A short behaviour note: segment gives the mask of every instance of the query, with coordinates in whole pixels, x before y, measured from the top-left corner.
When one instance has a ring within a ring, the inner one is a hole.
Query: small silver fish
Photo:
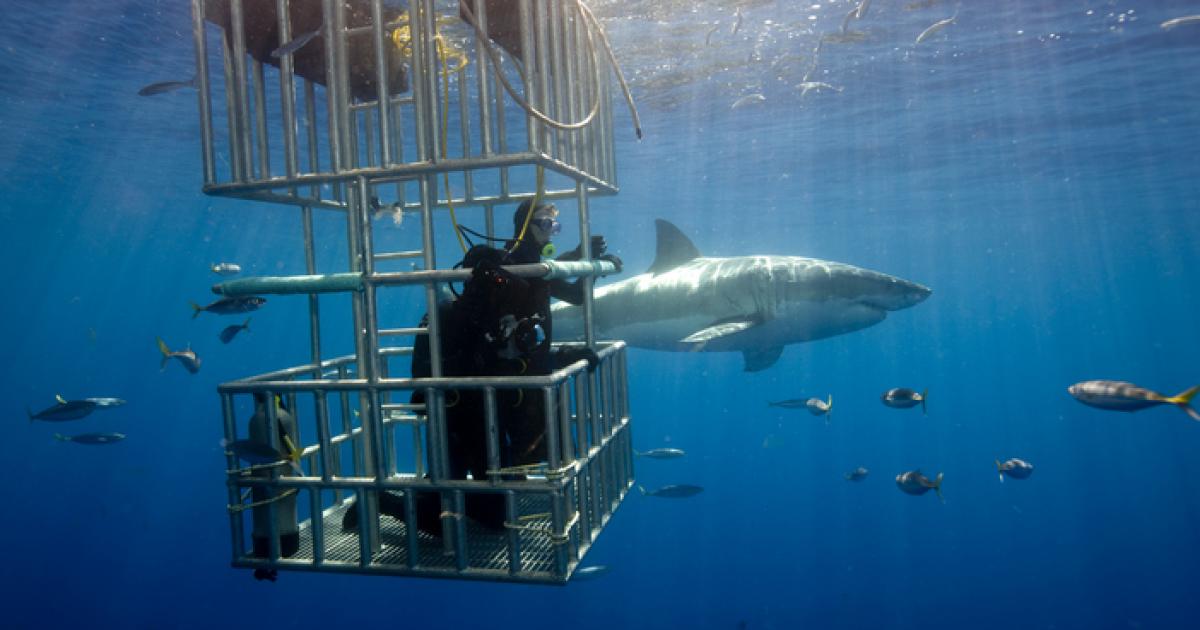
[[[248,326],[251,320],[250,318],[247,318],[243,324],[236,324],[228,326],[219,333],[219,340],[226,344],[230,343],[241,330],[248,330]]]
[[[1165,21],[1160,24],[1160,27],[1166,31],[1178,26],[1194,24],[1200,24],[1200,15],[1191,15],[1170,19]]]
[[[592,565],[584,567],[578,567],[572,575],[572,580],[589,580],[597,578],[606,574],[610,571],[608,565]]]
[[[836,92],[840,92],[844,89],[825,82],[817,81],[802,81],[796,85],[796,89],[800,89],[802,98],[810,91],[831,90]]]
[[[97,408],[110,408],[124,405],[127,403],[124,399],[108,397],[92,397],[84,399],[84,400],[95,404]]]
[[[1011,458],[1002,463],[997,459],[995,463],[998,473],[1000,481],[1003,482],[1006,475],[1016,479],[1027,479],[1032,473],[1034,468],[1032,464],[1018,458]]]
[[[249,312],[259,309],[266,302],[265,298],[254,296],[240,296],[236,297],[223,297],[203,307],[193,302],[189,303],[193,309],[193,320],[202,312],[208,312],[222,315]]]
[[[121,433],[88,433],[71,436],[68,436],[56,433],[55,438],[61,441],[66,441],[90,445],[97,445],[110,444],[125,439],[126,435]]]
[[[893,388],[881,395],[881,400],[884,405],[894,408],[910,408],[920,404],[922,408],[923,413],[927,413],[926,402],[928,389],[921,393],[909,388]]]
[[[956,16],[952,16],[952,17],[941,20],[933,24],[920,33],[916,39],[915,44],[920,44],[934,34],[946,27],[952,24],[956,21]]]
[[[752,94],[746,95],[736,100],[731,106],[731,110],[735,110],[748,105],[760,103],[766,100],[765,96],[759,93],[754,93]]]
[[[324,29],[323,25],[321,28],[300,35],[284,45],[271,51],[270,56],[276,59],[295,53],[321,34]]]
[[[685,498],[693,496],[703,492],[703,488],[699,486],[683,484],[681,485],[668,485],[654,490],[648,491],[642,486],[638,486],[640,493],[644,496],[648,496],[664,498]]]
[[[1068,392],[1081,403],[1094,407],[1113,411],[1132,412],[1147,408],[1164,404],[1176,405],[1193,419],[1200,421],[1200,414],[1190,405],[1191,401],[1200,390],[1200,384],[1173,396],[1167,396],[1125,381],[1093,380],[1077,383],[1068,387]]]
[[[845,479],[848,481],[858,482],[866,478],[870,471],[864,467],[859,467],[854,470],[844,475]]]
[[[27,408],[27,414],[31,422],[35,420],[40,420],[54,422],[76,420],[85,417],[97,408],[97,403],[86,400],[66,400],[60,396],[56,396],[57,404],[36,413]]]
[[[186,81],[166,81],[153,83],[145,86],[138,91],[138,96],[149,96],[161,94],[186,88],[198,88],[198,80],[194,77]]]
[[[929,480],[919,469],[914,471],[905,472],[895,476],[896,483],[900,490],[911,495],[920,495],[925,493],[931,489],[935,490],[938,498],[944,502],[944,498],[941,491],[941,486],[943,479],[943,473],[939,472],[935,480]]]
[[[200,368],[201,361],[189,347],[183,351],[171,351],[161,338],[157,338],[157,344],[159,349],[163,356],[160,367],[160,371],[165,370],[169,359],[174,358],[180,362],[188,372],[194,374],[198,372]]]
[[[656,459],[672,459],[685,456],[685,451],[675,448],[657,448],[643,452],[634,450],[636,456],[646,457]]]
[[[241,266],[235,263],[221,262],[210,265],[210,270],[214,273],[224,276],[236,275],[242,271]]]

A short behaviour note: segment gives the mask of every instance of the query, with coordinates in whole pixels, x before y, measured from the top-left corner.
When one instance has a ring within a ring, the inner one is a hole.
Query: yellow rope
[[[440,146],[441,157],[445,158],[448,150],[449,82],[450,74],[447,57],[444,51],[445,44],[444,39],[439,32],[434,38],[437,55],[441,63],[442,91],[442,100]],[[457,221],[452,195],[448,170],[443,170],[444,184],[447,204],[455,235],[463,253],[467,254],[467,248]]]
[[[288,497],[297,493],[297,489],[293,488],[285,491],[274,497],[243,505],[227,505],[228,512],[235,513],[241,512],[247,509],[264,506]]]

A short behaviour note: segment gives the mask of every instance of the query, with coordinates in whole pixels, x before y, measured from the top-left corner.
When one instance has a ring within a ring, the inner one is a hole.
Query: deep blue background
[[[621,195],[593,203],[593,226],[636,273],[650,264],[657,216],[676,222],[707,255],[792,254],[844,261],[924,283],[935,290],[930,300],[859,333],[787,349],[777,367],[743,374],[738,355],[630,353],[635,444],[686,448],[682,461],[638,461],[640,483],[701,483],[707,492],[676,503],[631,496],[587,558],[612,568],[603,579],[556,588],[288,573],[272,586],[230,568],[217,382],[305,361],[307,333],[303,298],[274,298],[243,337],[223,347],[215,334],[234,319],[190,316],[186,301],[206,299],[211,261],[238,260],[249,273],[297,273],[304,268],[296,211],[202,196],[194,92],[135,97],[141,85],[191,74],[190,19],[184,2],[15,2],[0,22],[0,209],[5,297],[0,385],[8,422],[0,448],[8,472],[1,588],[5,627],[310,627],[318,623],[516,627],[701,627],[1092,628],[1186,627],[1195,622],[1200,538],[1200,425],[1165,407],[1128,415],[1083,408],[1064,392],[1072,382],[1096,378],[1125,379],[1171,394],[1200,382],[1197,327],[1200,214],[1200,26],[1159,29],[1160,21],[1197,11],[1187,2],[963,2],[957,23],[916,47],[915,34],[955,10],[950,2],[911,10],[901,1],[876,0],[862,22],[866,42],[825,45],[812,78],[844,88],[800,96],[794,85],[809,67],[817,36],[837,30],[850,3],[744,2],[739,32],[725,3],[596,2],[641,102],[647,139],[634,143],[623,109],[617,115]],[[63,426],[27,423],[24,408],[48,406],[55,396],[121,396],[130,402],[65,429],[128,433],[121,444],[95,449],[52,440]],[[945,472],[945,502],[898,493],[891,477],[910,468]],[[157,334],[174,347],[190,342],[205,362],[200,374],[158,369]],[[930,389],[929,416],[883,408],[877,395],[893,385]],[[767,400],[833,393],[833,423],[764,405]],[[344,299],[324,298],[332,351],[350,352]],[[337,217],[320,216],[322,266],[344,261]],[[992,460],[1017,456],[1038,467],[1028,481],[998,483]],[[396,228],[380,223],[399,242],[415,242],[415,221]],[[840,475],[862,464],[873,472],[862,484],[847,484]],[[411,321],[421,307],[406,304],[390,325]],[[752,92],[766,101],[731,110],[731,103]]]

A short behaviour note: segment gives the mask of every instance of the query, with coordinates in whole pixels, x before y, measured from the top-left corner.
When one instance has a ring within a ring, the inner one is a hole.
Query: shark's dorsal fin
[[[701,256],[700,252],[690,240],[674,224],[662,219],[656,219],[656,258],[646,273],[655,274],[662,273]]]
[[[757,372],[769,368],[777,362],[781,355],[783,350],[783,346],[776,346],[770,348],[762,349],[744,350],[744,371],[749,372]]]

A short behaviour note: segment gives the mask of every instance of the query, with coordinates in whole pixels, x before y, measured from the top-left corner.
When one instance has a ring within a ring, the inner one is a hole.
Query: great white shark
[[[885,320],[888,312],[908,308],[928,298],[931,288],[886,274],[836,262],[804,257],[765,255],[730,257],[703,257],[693,243],[672,223],[657,219],[657,256],[647,272],[594,289],[594,327],[597,338],[623,339],[632,347],[671,351],[743,352],[746,371],[754,372],[768,368],[778,360],[785,345],[822,339],[863,329]],[[557,302],[551,309],[556,340],[582,340],[582,307]]]

